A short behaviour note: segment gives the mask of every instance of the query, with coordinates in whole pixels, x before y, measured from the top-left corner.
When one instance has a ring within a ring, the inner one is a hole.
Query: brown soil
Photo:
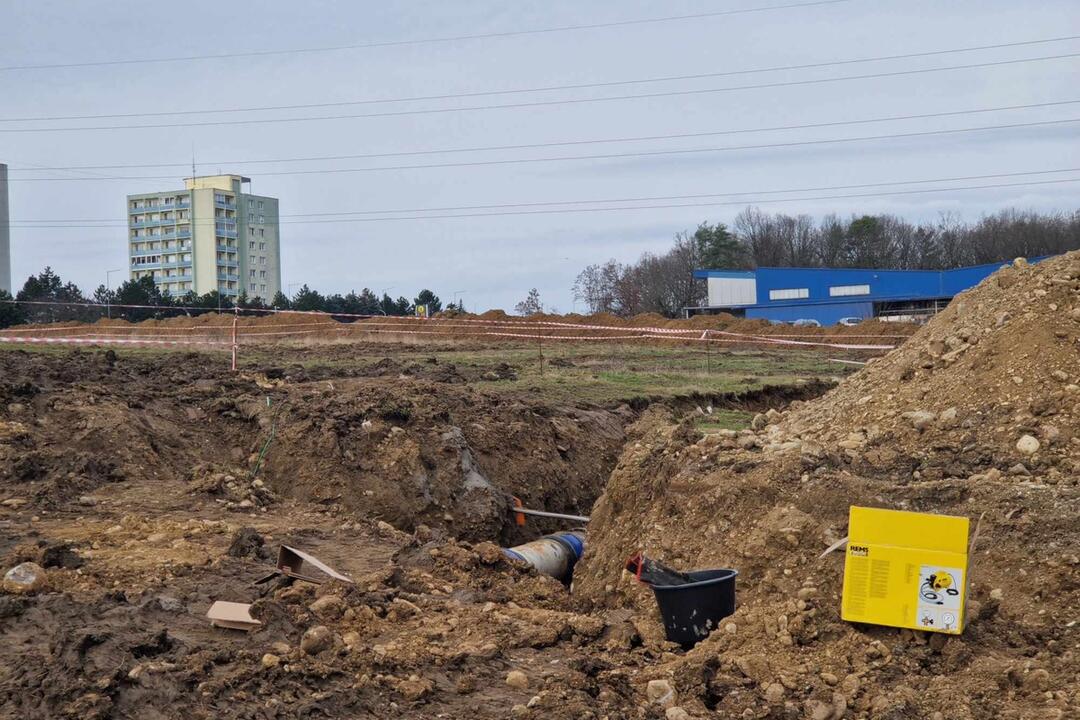
[[[873,363],[818,401],[769,392],[740,400],[742,409],[768,410],[748,433],[696,432],[694,399],[637,408],[548,403],[510,389],[478,390],[473,372],[416,358],[382,360],[376,345],[357,343],[264,351],[265,367],[237,374],[226,372],[219,354],[103,351],[0,354],[0,554],[3,569],[28,560],[48,567],[46,587],[30,595],[0,594],[0,716],[27,718],[612,718],[1065,718],[1077,714],[1078,474],[1080,255],[1001,273],[966,295],[898,351]],[[850,624],[838,620],[842,556],[817,556],[845,533],[848,506],[855,503],[984,517],[973,573],[971,624],[960,638]],[[665,641],[651,594],[620,569],[626,555],[639,549],[679,567],[738,567],[740,608],[724,627],[689,652]],[[516,527],[506,509],[511,493],[532,506],[587,514],[592,510],[587,551],[570,592],[559,582],[507,562],[497,546],[563,527],[551,521]],[[279,543],[304,548],[356,580],[356,585],[262,582]],[[262,625],[251,633],[212,628],[204,615],[213,600],[248,602]],[[646,689],[650,679],[667,682],[673,693],[656,703]],[[1025,433],[1041,439],[1038,452],[1020,455],[1015,443]],[[333,358],[324,364],[295,365],[298,354]],[[198,318],[163,321],[168,328],[215,321]]]
[[[496,545],[468,546],[466,540],[520,541],[561,526],[547,520],[516,527],[508,510],[511,493],[530,506],[576,513],[587,511],[601,490],[622,444],[631,409],[541,405],[530,397],[478,391],[450,368],[419,358],[401,368],[396,360],[306,368],[284,364],[234,376],[213,353],[75,352],[55,354],[12,351],[0,356],[0,552],[5,570],[18,562],[35,561],[47,567],[48,588],[34,595],[0,595],[0,716],[25,718],[308,717],[464,716],[500,718],[548,687],[562,688],[538,706],[588,707],[592,680],[568,666],[605,628],[604,622],[575,613],[565,588],[556,581],[506,565]],[[259,585],[280,542],[302,547],[359,580],[357,587],[317,588],[305,583]],[[213,600],[252,602],[264,626],[250,634],[211,628],[204,614]],[[318,624],[331,628],[331,647],[314,655],[299,649],[303,632]],[[529,672],[532,690],[513,690],[502,682],[511,667]],[[315,605],[316,594],[341,594],[334,610]],[[273,668],[261,664],[267,652],[281,658]]]
[[[1076,610],[1080,603],[1080,538],[1077,521],[1080,487],[1080,252],[1032,266],[1019,262],[961,296],[901,348],[861,370],[823,398],[755,419],[756,432],[703,436],[669,418],[647,413],[629,433],[632,439],[593,512],[586,555],[575,574],[575,593],[593,608],[625,608],[656,617],[652,596],[621,569],[626,556],[639,549],[680,568],[737,567],[740,606],[724,627],[694,649],[652,667],[645,677],[670,679],[685,709],[728,717],[1018,718],[1073,717],[1079,713]],[[971,569],[970,624],[961,637],[951,637],[846,623],[839,618],[843,552],[819,558],[823,550],[845,535],[850,504],[982,517],[981,534]],[[1017,443],[1026,434],[1039,440],[1038,450],[1023,452]]]
[[[0,480],[5,498],[55,510],[108,483],[152,483],[168,480],[191,482],[190,490],[215,497],[228,509],[239,509],[245,499],[259,508],[269,502],[259,496],[267,492],[328,506],[337,505],[410,531],[418,524],[446,528],[459,539],[495,539],[516,536],[506,511],[511,494],[531,506],[575,513],[592,506],[623,443],[623,426],[631,416],[630,408],[552,407],[521,397],[484,393],[469,386],[452,366],[420,362],[405,368],[387,358],[355,373],[350,368],[307,371],[299,367],[233,375],[215,357],[198,354],[116,360],[115,352],[77,352],[59,357],[14,352],[0,356],[0,408]],[[267,491],[252,491],[249,486],[256,466]]]
[[[264,316],[206,313],[193,317],[184,316],[133,323],[120,319],[104,319],[91,323],[65,323],[59,326],[17,326],[12,333],[25,337],[154,337],[176,340],[199,339],[231,340],[235,320],[240,344],[291,341],[309,343],[364,339],[418,343],[483,341],[491,343],[526,342],[533,343],[534,339],[516,340],[509,334],[541,335],[559,338],[625,336],[630,329],[645,332],[651,329],[695,331],[710,330],[756,336],[782,337],[829,342],[848,337],[852,343],[893,345],[912,334],[918,326],[869,320],[852,327],[800,328],[771,324],[763,320],[747,320],[727,314],[700,315],[687,319],[670,319],[653,313],[623,319],[611,314],[510,316],[500,310],[492,310],[480,315],[442,314],[426,321],[405,317],[380,317],[357,319],[315,314],[285,312]],[[642,338],[634,342],[669,345],[680,341],[669,335],[665,338]],[[685,336],[681,342],[697,342],[701,335],[695,332]],[[718,336],[713,339],[736,340],[735,336]]]

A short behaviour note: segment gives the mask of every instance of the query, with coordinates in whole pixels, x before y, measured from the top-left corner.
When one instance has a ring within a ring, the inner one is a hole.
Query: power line
[[[619,211],[631,210],[712,207],[751,204],[764,204],[888,196],[909,195],[942,192],[1045,185],[1080,182],[1080,178],[987,185],[885,192],[796,198],[744,200],[702,203],[629,206],[609,208],[587,208],[517,211],[447,215],[406,216],[371,218],[348,218],[299,221],[294,224],[311,224],[438,219],[490,217],[513,215],[532,215]]]
[[[702,19],[789,9],[797,9],[846,3],[855,0],[818,0],[814,2],[782,4],[703,13],[646,18],[598,23],[558,26],[547,28],[438,37],[408,40],[379,41],[346,45],[292,49],[151,58],[8,66],[0,67],[0,71],[16,71],[73,68],[228,59],[233,58],[275,56],[293,54],[305,54],[376,48],[448,43],[462,41],[502,38],[650,24]]]
[[[746,200],[628,206],[593,208],[569,208],[458,214],[397,216],[369,218],[340,218],[299,221],[287,221],[281,224],[302,224],[307,225],[347,223],[368,223],[372,222],[483,218],[488,217],[522,216],[666,209],[714,207],[741,205],[755,205],[828,200],[900,196],[962,191],[1051,185],[1080,182],[1080,177],[1066,179],[938,188],[835,195],[828,195],[792,198],[761,198]],[[152,236],[145,241],[154,241]]]
[[[940,178],[796,188],[682,195],[629,197],[619,198],[553,201],[415,208],[307,213],[280,215],[279,218],[297,218],[408,213],[417,213],[540,207],[567,205],[605,204],[731,197],[809,192],[819,192],[868,188],[966,181],[1080,172],[1080,167],[1046,170],[959,176]],[[125,218],[107,219],[76,219],[68,220],[50,219],[18,221],[22,223],[109,223],[90,225],[56,224],[25,226],[20,229],[35,229],[39,228],[56,229],[68,228],[85,229],[127,227]],[[195,225],[201,222],[210,223],[215,219],[200,220],[195,219]],[[617,206],[611,210],[624,209]]]
[[[592,103],[720,93],[733,91],[815,85],[849,81],[917,75],[940,72],[1000,66],[1080,57],[1080,53],[1062,54],[939,67],[886,72],[807,80],[777,82],[715,88],[670,91],[591,98],[580,98],[447,108],[436,108],[369,113],[283,118],[268,118],[210,121],[190,123],[171,123],[83,126],[75,126],[52,128],[2,128],[0,133],[31,133],[179,128],[302,122],[451,113],[489,110],[530,108],[546,106],[575,105]]]
[[[810,69],[904,59],[909,59],[1070,41],[1080,39],[1079,35],[1052,38],[883,56],[793,65],[740,70],[577,84],[559,85],[503,90],[483,91],[390,98],[314,103],[231,108],[80,115],[0,118],[0,122],[40,122],[174,116],[272,111],[341,107],[361,105],[456,99],[623,86],[641,84],[706,79],[781,71]]]
[[[444,168],[472,167],[587,160],[599,160],[681,155],[720,152],[827,145],[879,140],[949,135],[994,130],[1052,126],[1080,122],[1080,118],[981,126],[964,128],[827,139],[746,145],[581,155],[540,158],[524,158],[460,162],[368,167],[364,168],[334,168],[314,170],[298,170],[262,172],[260,177],[334,174]],[[9,179],[9,182],[46,182],[115,180],[169,180],[171,176],[113,176],[104,178],[88,177],[42,178],[27,178]]]
[[[809,129],[921,119],[949,117],[1004,111],[1053,107],[1080,103],[1080,99],[1039,103],[904,115],[862,119],[791,125],[658,135],[593,139],[495,146],[421,150],[344,155],[248,160],[224,160],[204,161],[202,165],[238,165],[347,160],[495,151],[534,149],[615,143],[697,138],[728,135]],[[67,166],[34,166],[30,168],[9,168],[9,172],[65,171],[188,167],[188,162],[167,163]]]

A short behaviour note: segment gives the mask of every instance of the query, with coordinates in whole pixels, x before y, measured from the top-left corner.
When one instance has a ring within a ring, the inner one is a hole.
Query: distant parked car
[[[821,323],[820,323],[812,318],[800,318],[791,324],[797,327],[821,327]]]
[[[844,326],[853,326],[857,325],[861,322],[861,318],[857,317],[844,317],[839,320],[837,324]]]

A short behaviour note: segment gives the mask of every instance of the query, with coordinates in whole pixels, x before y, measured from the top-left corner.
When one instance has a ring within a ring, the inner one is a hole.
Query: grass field
[[[354,370],[362,373],[387,357],[404,365],[434,360],[440,365],[452,364],[473,386],[494,392],[529,393],[552,402],[585,402],[605,405],[633,400],[690,397],[710,397],[757,390],[765,386],[789,386],[817,380],[834,380],[851,373],[856,367],[829,361],[832,354],[800,349],[705,349],[683,345],[548,343],[542,349],[543,361],[541,369],[541,349],[534,345],[512,344],[452,344],[415,345],[367,342],[295,345],[281,344],[240,347],[240,369],[299,364],[309,369]],[[167,349],[121,346],[113,349],[121,357],[130,354],[161,356],[165,362],[177,362],[187,348]],[[0,345],[0,352],[19,351],[59,354],[74,352],[66,346]],[[517,380],[484,380],[484,375],[505,365],[517,375]],[[702,420],[728,427],[742,423],[737,417],[714,415]],[[206,351],[228,367],[229,351]],[[85,353],[104,352],[104,348],[89,346],[76,351]]]

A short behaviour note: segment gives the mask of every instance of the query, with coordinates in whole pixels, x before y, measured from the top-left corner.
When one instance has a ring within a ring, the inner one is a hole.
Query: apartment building
[[[239,175],[219,175],[187,178],[184,190],[131,195],[127,196],[129,267],[132,280],[150,275],[164,295],[181,296],[192,290],[199,295],[215,290],[224,295],[235,297],[245,290],[248,297],[269,301],[281,288],[280,242],[278,199],[250,193],[250,179]]]
[[[0,289],[14,294],[11,282],[10,257],[10,237],[8,191],[7,186],[7,165],[0,163]]]

